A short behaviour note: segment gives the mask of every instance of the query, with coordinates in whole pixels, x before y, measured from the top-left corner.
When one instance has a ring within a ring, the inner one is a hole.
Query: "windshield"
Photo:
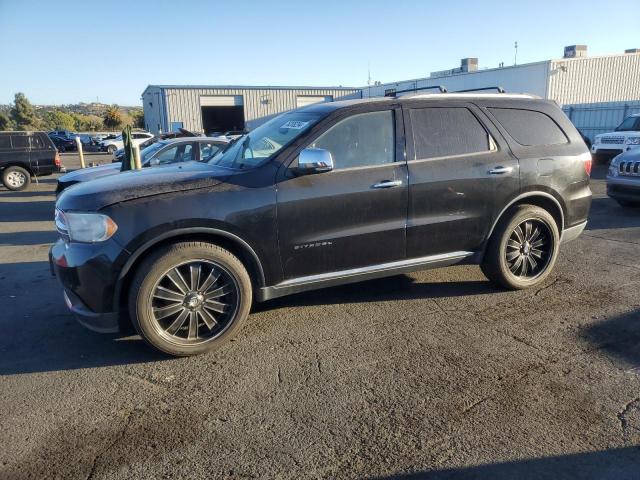
[[[640,117],[627,117],[616,129],[616,131],[640,131]]]
[[[292,112],[281,115],[261,125],[251,132],[239,138],[213,157],[208,163],[230,168],[242,169],[255,167],[272,157],[306,131],[321,118],[321,114],[315,113]]]
[[[166,142],[157,142],[143,149],[140,153],[141,158],[141,162],[144,163],[148,161],[152,155],[167,144]]]

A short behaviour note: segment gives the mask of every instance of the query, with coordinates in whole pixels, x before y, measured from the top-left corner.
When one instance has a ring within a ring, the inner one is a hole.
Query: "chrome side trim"
[[[422,257],[364,267],[300,277],[284,281],[274,286],[274,288],[282,288],[326,281],[337,279],[352,277],[391,270],[402,269],[417,266],[427,265],[444,261],[457,260],[472,256],[474,252],[460,251],[448,253]]]

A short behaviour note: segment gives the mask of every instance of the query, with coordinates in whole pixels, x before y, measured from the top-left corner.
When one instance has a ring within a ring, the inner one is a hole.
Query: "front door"
[[[400,110],[386,109],[353,114],[336,121],[307,146],[328,150],[333,157],[334,169],[328,172],[288,178],[277,185],[279,243],[284,280],[380,264],[405,259],[405,233],[407,206],[407,176],[403,145],[397,144],[396,138],[403,139]],[[297,165],[297,158],[291,165]]]
[[[405,107],[405,118],[407,125],[407,133],[409,184],[409,201],[407,235],[407,257],[411,258],[456,252],[475,252],[481,247],[500,208],[519,190],[519,164],[497,131],[476,107],[458,102],[448,105],[442,104],[432,107],[416,104]]]

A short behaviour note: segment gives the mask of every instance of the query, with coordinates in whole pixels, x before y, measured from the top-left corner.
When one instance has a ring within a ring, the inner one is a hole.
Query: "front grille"
[[[640,161],[628,161],[624,162],[621,162],[619,166],[619,171],[620,175],[627,176],[640,176]]]
[[[624,144],[625,140],[625,136],[611,136],[607,137],[603,137],[601,140],[601,143],[608,144]]]

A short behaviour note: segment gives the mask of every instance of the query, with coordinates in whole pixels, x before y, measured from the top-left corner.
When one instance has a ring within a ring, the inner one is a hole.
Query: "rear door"
[[[407,240],[407,258],[455,252],[475,252],[480,248],[490,229],[503,197],[512,196],[519,188],[519,172],[518,163],[495,128],[481,111],[473,105],[464,102],[438,103],[433,105],[423,102],[404,105],[405,123],[407,127],[407,153],[409,181],[409,194]]]
[[[278,183],[278,234],[284,278],[289,279],[374,265],[405,259],[405,231],[407,207],[407,178],[401,110],[387,105],[340,117],[309,143],[307,147],[325,149],[331,153],[334,163],[334,171],[297,177],[292,174]],[[298,165],[296,158],[291,166]]]
[[[55,161],[55,150],[50,139],[44,133],[35,133],[30,136],[30,163],[34,173],[42,175],[51,174],[55,168],[54,159]]]
[[[8,152],[5,159],[14,163],[22,164],[23,168],[31,169],[30,158],[30,135],[24,134],[10,134],[12,147]]]

